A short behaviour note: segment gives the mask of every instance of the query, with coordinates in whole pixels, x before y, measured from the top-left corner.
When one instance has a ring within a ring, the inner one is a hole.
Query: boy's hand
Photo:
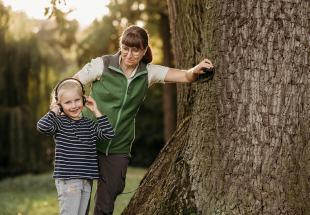
[[[50,111],[54,112],[56,115],[59,115],[61,111],[60,112],[60,108],[59,104],[56,103],[56,101],[53,101],[50,105]]]
[[[87,96],[89,97],[86,97],[86,102],[85,106],[92,112],[94,113],[96,117],[98,117],[102,116],[101,112],[98,110],[96,102],[91,96]]]

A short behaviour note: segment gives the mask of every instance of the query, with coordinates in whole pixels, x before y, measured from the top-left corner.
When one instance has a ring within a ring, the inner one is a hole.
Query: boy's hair
[[[59,99],[64,91],[69,90],[76,89],[79,95],[81,95],[83,98],[83,105],[85,105],[86,100],[84,96],[84,92],[85,93],[83,84],[77,79],[72,78],[68,78],[59,82],[54,89],[51,96],[52,98],[52,102],[59,102]]]

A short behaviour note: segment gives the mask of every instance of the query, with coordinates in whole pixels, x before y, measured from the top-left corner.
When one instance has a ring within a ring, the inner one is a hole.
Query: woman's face
[[[134,47],[130,47],[123,44],[121,44],[121,53],[122,63],[126,66],[132,67],[137,65],[140,62],[144,55],[146,51],[145,49],[141,49]]]

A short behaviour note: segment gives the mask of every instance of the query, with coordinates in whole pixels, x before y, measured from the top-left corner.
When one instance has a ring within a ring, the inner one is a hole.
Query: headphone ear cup
[[[58,104],[60,112],[64,112],[62,106],[59,104]]]

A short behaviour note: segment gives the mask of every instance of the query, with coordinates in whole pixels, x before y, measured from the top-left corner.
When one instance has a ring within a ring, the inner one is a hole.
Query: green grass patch
[[[46,174],[32,175],[26,175],[13,178],[8,178],[4,180],[0,181],[0,201],[1,215],[40,215],[44,214],[53,215],[58,215],[59,213],[57,194],[52,173],[44,173]],[[126,185],[124,193],[128,192],[133,191],[137,188],[146,171],[146,169],[129,167],[127,172]],[[115,206],[114,215],[120,215],[129,202],[134,193],[132,192],[131,193],[119,195],[116,201]],[[92,214],[94,205],[94,198],[96,187],[96,183],[95,181],[92,194],[90,215]]]

